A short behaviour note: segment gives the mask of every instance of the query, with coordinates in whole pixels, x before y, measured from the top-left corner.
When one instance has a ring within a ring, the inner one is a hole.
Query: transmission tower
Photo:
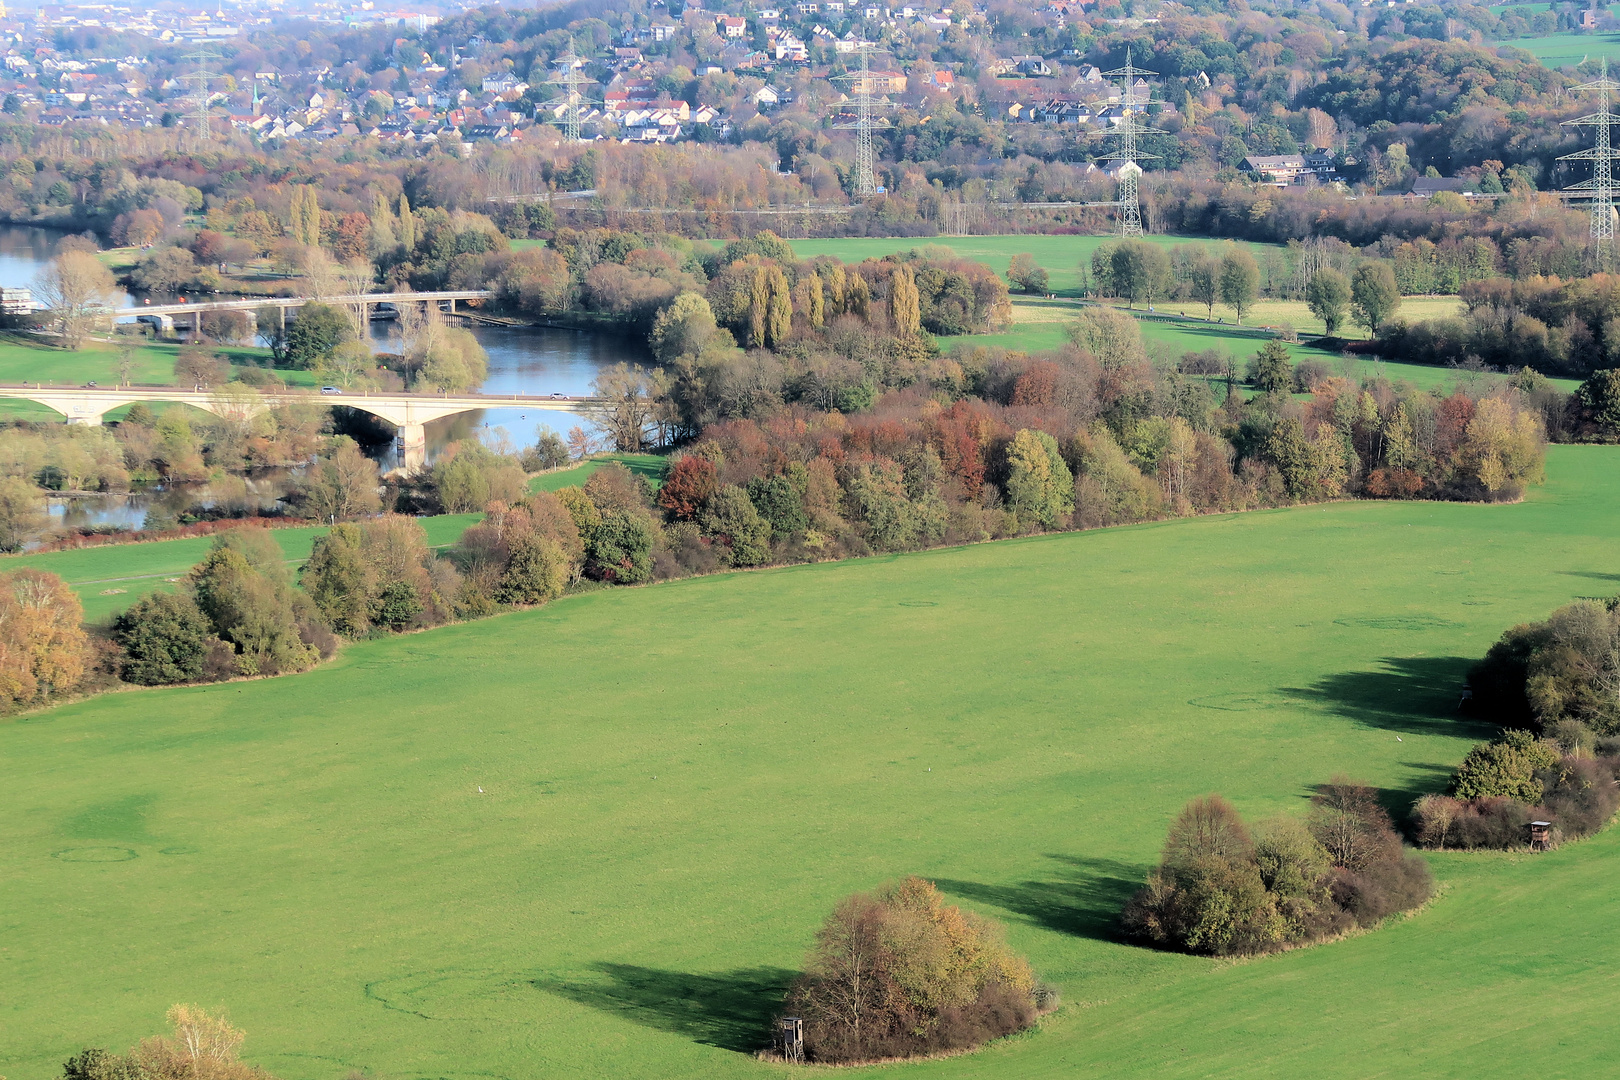
[[[205,142],[212,140],[211,82],[224,78],[221,74],[210,69],[210,63],[218,59],[217,55],[205,50],[186,54],[185,59],[193,62],[195,66],[192,72],[182,77],[184,81],[192,84],[188,114],[200,139]]]
[[[855,117],[853,121],[835,124],[835,128],[855,130],[856,136],[856,154],[853,193],[857,198],[868,198],[880,193],[875,174],[875,156],[873,142],[873,130],[890,125],[888,119],[879,114],[893,107],[886,97],[875,92],[875,80],[870,71],[869,58],[875,46],[864,42],[857,45],[860,63],[860,69],[835,77],[835,81],[850,82]]]
[[[551,84],[563,88],[565,98],[561,120],[561,125],[567,142],[579,142],[584,107],[592,102],[581,93],[580,87],[594,84],[594,80],[580,71],[585,61],[570,48],[569,53],[551,62],[559,69],[547,80]]]
[[[1609,111],[1610,91],[1620,90],[1620,84],[1610,79],[1607,73],[1607,59],[1603,58],[1599,79],[1572,87],[1571,91],[1596,91],[1599,96],[1598,112],[1563,122],[1565,126],[1593,127],[1597,135],[1594,147],[1563,156],[1559,160],[1590,160],[1593,164],[1593,174],[1590,179],[1573,185],[1565,190],[1591,192],[1589,233],[1600,267],[1605,266],[1612,255],[1612,242],[1615,236],[1614,207],[1614,180],[1612,162],[1620,153],[1611,144],[1610,126],[1620,122],[1620,117]]]
[[[1107,77],[1121,77],[1121,114],[1119,126],[1105,135],[1121,140],[1112,160],[1121,162],[1116,200],[1120,234],[1127,237],[1140,237],[1143,233],[1139,195],[1140,161],[1156,159],[1157,155],[1142,152],[1137,141],[1140,135],[1165,133],[1161,130],[1138,123],[1133,106],[1147,102],[1135,102],[1132,79],[1158,74],[1132,65],[1129,47],[1125,66],[1103,73]]]

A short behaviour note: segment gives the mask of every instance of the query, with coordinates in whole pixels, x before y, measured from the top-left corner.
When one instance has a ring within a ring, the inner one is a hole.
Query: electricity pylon
[[[1593,147],[1560,157],[1560,160],[1590,160],[1594,165],[1591,179],[1572,185],[1567,190],[1592,192],[1589,234],[1600,269],[1605,267],[1612,256],[1612,242],[1615,238],[1613,161],[1620,153],[1611,144],[1610,126],[1620,122],[1620,117],[1609,111],[1610,91],[1620,90],[1620,84],[1610,79],[1607,73],[1607,59],[1603,58],[1599,79],[1571,87],[1571,91],[1596,91],[1599,96],[1598,112],[1563,122],[1564,126],[1591,127],[1595,129],[1596,141]]]
[[[875,157],[872,132],[877,128],[889,126],[887,118],[878,114],[893,107],[887,98],[874,92],[875,82],[869,67],[869,57],[874,48],[870,43],[861,42],[856,49],[861,62],[858,70],[835,77],[835,81],[847,81],[852,85],[855,119],[851,122],[835,124],[835,128],[855,130],[856,136],[856,154],[853,193],[857,198],[869,198],[879,193],[875,172]]]
[[[580,131],[584,106],[591,102],[580,93],[580,86],[593,84],[593,80],[581,71],[584,61],[570,48],[569,53],[551,62],[559,69],[547,81],[564,89],[565,101],[561,119],[565,139],[569,142],[581,142]]]
[[[1165,133],[1160,129],[1138,124],[1133,107],[1135,103],[1132,81],[1136,77],[1154,75],[1158,73],[1133,67],[1129,47],[1125,67],[1102,73],[1107,77],[1121,77],[1121,114],[1119,126],[1105,135],[1121,139],[1120,147],[1112,159],[1123,162],[1119,174],[1116,204],[1119,208],[1119,231],[1122,236],[1137,237],[1143,235],[1138,180],[1142,172],[1139,161],[1156,159],[1157,155],[1142,152],[1137,142],[1139,135]]]
[[[193,61],[196,66],[192,72],[181,77],[185,81],[193,84],[188,115],[202,141],[212,140],[211,82],[224,78],[220,73],[210,70],[209,63],[218,59],[217,55],[204,49],[186,55],[185,59]]]

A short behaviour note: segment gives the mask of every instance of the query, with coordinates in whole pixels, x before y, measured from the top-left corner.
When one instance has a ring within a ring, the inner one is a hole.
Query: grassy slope
[[[948,247],[961,257],[983,262],[1004,276],[1013,254],[1028,253],[1050,273],[1052,290],[1060,295],[1076,295],[1079,286],[1077,266],[1088,259],[1099,245],[1117,240],[1112,236],[1054,236],[1018,234],[1014,235],[954,237],[808,239],[790,241],[796,255],[805,259],[828,253],[849,262],[930,246]],[[1150,235],[1143,239],[1163,246],[1198,245],[1218,249],[1223,242],[1205,237]],[[1268,250],[1278,250],[1276,245],[1243,242],[1259,259]]]
[[[1553,69],[1576,66],[1585,60],[1608,56],[1611,60],[1620,59],[1620,34],[1612,33],[1595,34],[1559,34],[1542,37],[1505,40],[1491,43],[1496,47],[1506,46],[1525,50],[1533,54],[1542,65]]]
[[[3,1070],[14,1080],[45,1080],[81,1041],[120,1047],[153,1030],[173,1001],[224,1003],[249,1034],[248,1056],[290,1080],[325,1080],[357,1067],[391,1077],[770,1076],[746,1052],[824,913],[839,896],[906,871],[934,875],[953,898],[997,917],[1069,1004],[1044,1030],[974,1056],[907,1069],[917,1076],[1522,1076],[1555,1057],[1572,1074],[1609,1057],[1613,972],[1620,964],[1611,834],[1541,859],[1437,858],[1448,893],[1420,917],[1361,939],[1236,966],[1136,949],[1111,940],[1112,917],[1154,857],[1168,819],[1188,796],[1221,789],[1248,814],[1301,810],[1311,784],[1346,769],[1407,798],[1436,786],[1477,736],[1451,712],[1462,671],[1503,628],[1577,595],[1614,591],[1620,453],[1609,447],[1554,447],[1548,485],[1513,507],[1348,502],[588,593],[536,611],[348,648],[334,664],[300,678],[113,695],[0,726],[0,911],[6,912]]]
[[[643,477],[656,485],[661,482],[665,463],[664,455],[658,454],[611,453],[599,456],[576,466],[541,474],[531,478],[528,484],[529,490],[534,492],[543,491],[553,492],[568,486],[581,486],[593,473],[607,464],[615,462],[622,463],[634,473]]]
[[[1004,333],[939,337],[939,345],[948,351],[953,345],[998,347],[1028,352],[1052,350],[1066,343],[1065,328],[1081,309],[1071,302],[1017,297],[1013,302],[1015,327]],[[1241,362],[1257,353],[1268,338],[1240,331],[1229,324],[1212,324],[1199,317],[1183,319],[1141,319],[1140,327],[1151,354],[1172,361],[1187,352],[1198,352],[1213,348],[1230,353]],[[1460,373],[1445,367],[1346,357],[1339,353],[1303,344],[1286,346],[1295,361],[1309,359],[1329,364],[1336,371],[1346,371],[1354,378],[1380,373],[1394,380],[1405,380],[1419,387],[1449,389],[1455,384]],[[1454,302],[1444,298],[1419,298],[1423,318]],[[1552,382],[1570,392],[1578,386],[1580,380],[1556,379]],[[1285,302],[1274,304],[1274,313],[1287,313]]]

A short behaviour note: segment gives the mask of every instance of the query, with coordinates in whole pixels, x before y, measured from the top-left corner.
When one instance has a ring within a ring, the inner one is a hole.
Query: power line
[[[859,70],[834,77],[834,81],[848,81],[851,85],[856,119],[851,122],[835,124],[836,129],[853,129],[856,133],[856,156],[852,194],[858,198],[868,198],[880,193],[875,174],[875,156],[872,132],[877,128],[890,126],[887,117],[876,115],[893,107],[886,97],[875,93],[875,80],[869,68],[869,57],[875,47],[871,43],[861,42],[855,47],[861,61]]]
[[[1620,89],[1620,84],[1610,79],[1607,73],[1607,58],[1603,58],[1598,79],[1571,87],[1570,91],[1596,91],[1599,96],[1599,111],[1563,122],[1563,126],[1592,127],[1596,133],[1595,145],[1588,149],[1561,156],[1559,160],[1590,160],[1593,164],[1593,177],[1571,186],[1565,190],[1592,192],[1589,232],[1600,266],[1608,260],[1615,233],[1613,160],[1620,154],[1611,144],[1610,126],[1620,121],[1620,117],[1609,111],[1610,91]]]
[[[1106,137],[1120,138],[1121,144],[1113,159],[1123,163],[1120,167],[1116,200],[1119,210],[1119,234],[1128,237],[1143,236],[1138,180],[1142,172],[1139,161],[1156,159],[1157,155],[1145,153],[1138,146],[1137,139],[1140,135],[1166,133],[1159,129],[1138,124],[1133,108],[1135,104],[1133,79],[1158,73],[1134,67],[1131,61],[1131,51],[1128,47],[1125,67],[1102,73],[1107,77],[1121,77],[1121,116],[1119,125],[1112,131],[1105,133]]]
[[[185,55],[185,59],[193,61],[196,65],[194,70],[181,78],[193,84],[188,115],[201,139],[206,142],[212,140],[211,91],[211,81],[223,79],[223,75],[209,69],[209,62],[220,58],[206,49]]]
[[[584,106],[593,103],[580,92],[580,86],[594,85],[594,80],[580,71],[586,61],[577,55],[572,46],[565,55],[551,62],[559,69],[546,81],[564,89],[563,111],[560,117],[565,138],[569,142],[580,142]]]

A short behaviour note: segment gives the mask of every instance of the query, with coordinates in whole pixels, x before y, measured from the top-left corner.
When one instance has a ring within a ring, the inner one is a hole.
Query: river
[[[646,345],[632,337],[544,328],[515,328],[475,325],[470,330],[489,355],[489,374],[476,390],[493,393],[586,394],[600,369],[618,362],[648,363]],[[52,500],[52,516],[73,525],[112,525],[139,528],[153,506],[174,514],[189,505],[239,504],[271,508],[286,489],[287,477],[266,476],[248,480],[245,489],[234,479],[215,485],[189,485],[180,490],[74,500]],[[450,443],[476,436],[495,446],[504,432],[507,445],[514,450],[533,445],[545,428],[564,436],[576,424],[594,431],[592,423],[573,414],[539,410],[489,409],[447,418],[427,425],[429,461]],[[65,234],[34,227],[0,226],[0,287],[31,287]],[[398,331],[393,323],[379,321],[371,324],[372,345],[379,351],[398,351]],[[120,289],[119,307],[135,306],[137,298]]]

